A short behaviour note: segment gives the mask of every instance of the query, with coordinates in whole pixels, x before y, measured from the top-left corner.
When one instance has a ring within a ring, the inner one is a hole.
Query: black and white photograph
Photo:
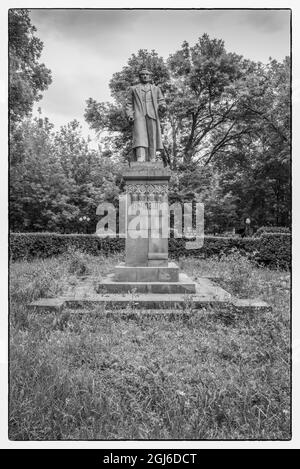
[[[38,442],[106,442],[166,443],[187,442],[195,448],[202,442],[262,442],[289,443],[292,439],[292,369],[291,364],[292,164],[291,127],[292,105],[292,8],[225,8],[167,8],[86,8],[32,8],[29,1],[28,7],[7,8],[8,84],[7,104],[8,120],[8,397],[8,444]],[[118,463],[111,454],[107,463]],[[180,462],[196,464],[197,459]],[[174,462],[171,454],[165,464]]]

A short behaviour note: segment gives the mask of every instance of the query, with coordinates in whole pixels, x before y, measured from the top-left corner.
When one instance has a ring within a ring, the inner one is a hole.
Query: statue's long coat
[[[142,91],[141,93],[142,84],[131,86],[127,98],[126,109],[127,117],[134,117],[133,130],[133,138],[132,147],[148,147],[148,138],[146,124],[145,114],[142,102]],[[156,150],[164,149],[163,148],[160,124],[158,113],[158,105],[165,102],[161,91],[159,87],[153,84],[150,86],[154,113],[153,117],[156,119]]]

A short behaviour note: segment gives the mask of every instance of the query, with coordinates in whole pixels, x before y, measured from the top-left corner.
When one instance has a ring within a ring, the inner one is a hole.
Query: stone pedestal
[[[173,262],[168,261],[169,214],[168,207],[168,185],[171,174],[169,169],[165,168],[161,162],[147,162],[139,163],[132,163],[123,176],[125,181],[126,205],[126,218],[125,222],[126,238],[125,242],[126,250],[125,263],[115,267],[115,273],[103,281],[98,287],[99,291],[103,290],[116,293],[134,291],[138,293],[166,293],[170,294],[187,293],[195,293],[195,284],[184,274],[179,274],[179,267]]]
[[[162,163],[132,163],[130,167],[123,176],[125,181],[125,190],[127,197],[128,210],[127,217],[126,258],[125,262],[127,266],[143,266],[147,267],[154,266],[168,266],[168,235],[167,228],[168,221],[160,209],[164,204],[168,205],[168,184],[170,177],[170,171],[163,166]],[[139,212],[142,226],[139,226],[140,233],[137,232],[134,220]]]

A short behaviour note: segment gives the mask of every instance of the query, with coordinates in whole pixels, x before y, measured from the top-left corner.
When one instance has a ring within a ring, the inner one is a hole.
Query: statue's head
[[[148,69],[144,68],[139,71],[139,77],[141,82],[143,83],[147,83],[151,81],[151,78],[152,74]]]

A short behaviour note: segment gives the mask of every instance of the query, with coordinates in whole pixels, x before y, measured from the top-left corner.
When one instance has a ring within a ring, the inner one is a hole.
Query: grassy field
[[[92,311],[65,311],[60,314],[30,313],[25,304],[42,296],[56,296],[80,282],[79,274],[105,275],[121,260],[121,256],[94,257],[71,251],[64,256],[41,261],[11,263],[10,358],[10,406],[9,437],[13,440],[124,439],[290,439],[289,314],[289,272],[257,267],[236,253],[220,259],[212,258],[206,260],[180,259],[180,266],[194,278],[204,275],[219,276],[219,284],[240,298],[260,298],[272,304],[273,312],[238,314],[232,311],[210,310],[191,311],[188,302],[184,315],[167,314],[153,315],[135,311],[130,307],[119,314],[106,314],[98,308]]]

